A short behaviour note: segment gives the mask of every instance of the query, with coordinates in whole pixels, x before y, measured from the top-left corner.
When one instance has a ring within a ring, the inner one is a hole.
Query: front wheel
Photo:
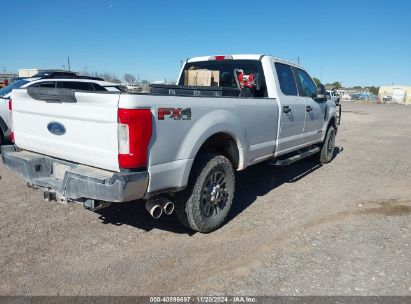
[[[319,158],[320,163],[324,164],[328,163],[332,160],[334,153],[336,132],[334,126],[330,126],[327,131],[324,141],[322,145],[320,153]]]
[[[235,188],[235,176],[233,167],[230,161],[224,156],[215,154],[203,154],[198,156],[194,163],[188,184],[185,190],[177,194],[176,214],[180,222],[187,227],[200,232],[207,233],[215,230],[224,224],[232,205]]]

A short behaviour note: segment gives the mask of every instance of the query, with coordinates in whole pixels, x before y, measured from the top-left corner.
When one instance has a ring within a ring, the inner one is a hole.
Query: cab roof
[[[217,55],[203,56],[190,58],[186,61],[189,62],[194,62],[205,61],[214,60],[211,58],[216,57],[226,57],[226,59],[241,60],[259,60],[265,55],[261,54],[234,54],[232,55]]]

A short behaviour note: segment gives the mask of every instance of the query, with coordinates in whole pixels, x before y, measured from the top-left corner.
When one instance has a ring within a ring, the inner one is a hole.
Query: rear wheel
[[[180,222],[187,227],[196,231],[205,233],[210,232],[218,228],[224,223],[231,208],[233,200],[235,187],[235,178],[233,166],[227,158],[223,156],[215,154],[203,154],[198,156],[193,166],[187,188],[183,191],[177,194],[176,214]]]
[[[335,136],[336,134],[334,126],[330,126],[327,131],[327,133],[325,137],[323,145],[322,145],[319,157],[319,161],[323,164],[328,163],[332,160],[334,154],[335,142]]]

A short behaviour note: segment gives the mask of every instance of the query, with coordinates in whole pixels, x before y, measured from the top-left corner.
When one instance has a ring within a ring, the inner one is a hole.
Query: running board
[[[312,149],[304,152],[299,152],[298,154],[286,159],[277,160],[273,160],[269,162],[267,162],[271,165],[276,166],[283,166],[288,165],[302,159],[310,156],[320,151],[320,147],[316,147]]]

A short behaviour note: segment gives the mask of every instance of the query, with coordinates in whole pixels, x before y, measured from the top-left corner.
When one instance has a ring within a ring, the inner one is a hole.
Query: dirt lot
[[[318,166],[314,161],[305,161],[283,168],[270,167],[264,164],[247,169],[237,175],[237,193],[234,212],[226,226],[211,234],[193,234],[180,227],[173,216],[154,220],[149,217],[141,202],[119,205],[93,213],[84,209],[81,205],[62,205],[44,202],[41,192],[28,189],[22,179],[0,167],[0,295],[202,295],[206,294],[291,295],[411,295],[411,131],[411,107],[391,105],[344,104],[343,123],[337,138],[336,157],[330,165]]]

